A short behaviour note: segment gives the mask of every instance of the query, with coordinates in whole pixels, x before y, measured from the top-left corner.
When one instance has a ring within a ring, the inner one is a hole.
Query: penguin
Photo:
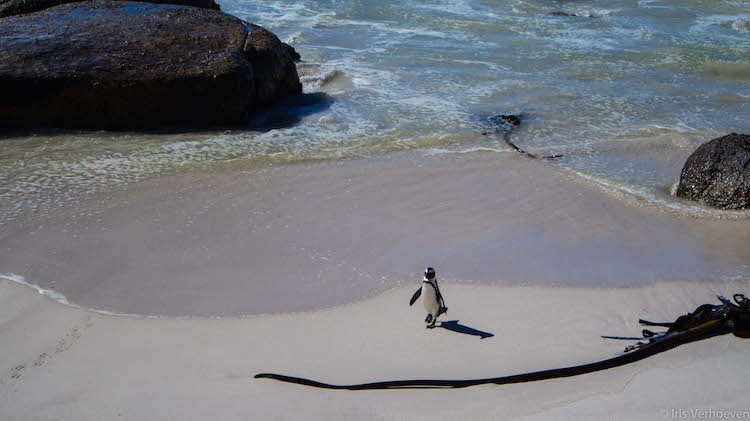
[[[438,285],[434,268],[428,267],[425,272],[422,285],[413,295],[410,301],[410,306],[414,304],[421,295],[424,307],[428,314],[424,323],[429,323],[426,327],[430,329],[434,328],[438,317],[442,314],[447,313],[447,309]]]

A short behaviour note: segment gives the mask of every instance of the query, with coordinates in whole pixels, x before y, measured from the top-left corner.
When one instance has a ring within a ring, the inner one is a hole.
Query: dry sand
[[[390,420],[575,419],[674,419],[660,416],[660,411],[721,410],[748,410],[747,380],[750,376],[750,348],[747,341],[728,335],[682,346],[628,366],[573,378],[504,386],[483,386],[456,390],[329,391],[251,378],[256,372],[271,371],[338,383],[417,378],[471,378],[502,375],[587,362],[618,355],[626,343],[601,339],[600,334],[638,334],[637,318],[673,319],[705,302],[715,303],[714,293],[748,292],[748,282],[717,285],[674,283],[627,289],[548,288],[456,285],[444,282],[442,286],[450,309],[447,319],[493,336],[487,338],[440,328],[425,330],[423,308],[407,306],[415,285],[395,289],[368,300],[321,311],[227,319],[158,319],[105,315],[59,304],[21,285],[0,279],[0,420],[204,420],[208,419],[237,420],[297,420],[366,419]]]

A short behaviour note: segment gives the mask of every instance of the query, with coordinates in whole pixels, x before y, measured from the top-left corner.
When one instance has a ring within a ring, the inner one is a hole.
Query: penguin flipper
[[[445,307],[445,303],[442,295],[439,289],[439,287],[436,279],[435,282],[435,288],[438,301],[441,307]]]
[[[421,295],[422,290],[421,286],[414,294],[411,298],[409,304],[410,306],[414,304]]]

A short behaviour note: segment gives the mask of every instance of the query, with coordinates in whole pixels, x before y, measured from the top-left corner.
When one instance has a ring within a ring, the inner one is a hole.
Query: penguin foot
[[[432,329],[436,327],[435,324],[436,323],[431,323],[433,324],[426,325],[427,330],[428,329]]]
[[[433,316],[430,314],[428,314],[425,320],[425,323],[429,323],[433,321]]]

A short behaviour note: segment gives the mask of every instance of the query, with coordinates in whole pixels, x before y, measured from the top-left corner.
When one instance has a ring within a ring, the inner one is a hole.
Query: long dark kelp
[[[498,385],[529,382],[575,376],[608,369],[635,362],[684,344],[716,336],[730,333],[743,338],[750,338],[750,300],[741,294],[734,294],[735,304],[722,297],[718,297],[722,303],[718,305],[704,304],[691,313],[681,316],[674,322],[652,322],[640,320],[643,325],[668,327],[667,332],[657,333],[646,330],[643,331],[644,338],[626,338],[629,339],[648,339],[648,342],[639,342],[626,348],[624,354],[609,359],[587,364],[500,377],[464,380],[399,380],[347,385],[335,385],[302,378],[270,373],[257,374],[255,378],[265,378],[319,388],[345,390],[401,389],[412,388],[462,388],[486,384],[494,384]],[[621,339],[625,338],[604,336],[606,338]]]
[[[497,115],[488,119],[497,126],[494,132],[501,134],[502,137],[505,143],[519,153],[535,159],[554,159],[561,158],[565,155],[559,154],[542,156],[533,154],[523,149],[511,141],[511,132],[522,123],[518,115]],[[483,134],[488,134],[488,132],[484,132]]]

